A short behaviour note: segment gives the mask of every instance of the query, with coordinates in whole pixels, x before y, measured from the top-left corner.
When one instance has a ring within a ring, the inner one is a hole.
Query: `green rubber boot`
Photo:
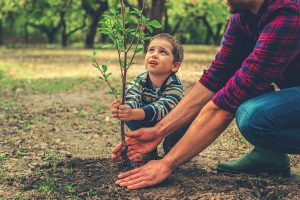
[[[252,151],[246,154],[238,160],[218,163],[216,168],[218,172],[238,173],[257,174],[262,173],[266,173],[271,175],[290,176],[290,163],[287,154],[280,153],[268,150],[255,147]]]

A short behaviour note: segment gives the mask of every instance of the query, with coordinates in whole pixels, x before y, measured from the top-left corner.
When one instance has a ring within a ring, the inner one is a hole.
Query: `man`
[[[140,188],[155,185],[166,179],[176,167],[191,159],[201,152],[215,140],[226,128],[235,116],[239,128],[244,137],[255,146],[253,151],[236,161],[221,163],[216,167],[218,171],[255,173],[264,172],[275,174],[288,175],[290,170],[289,161],[286,153],[300,154],[300,13],[300,0],[227,0],[227,5],[232,15],[222,43],[222,47],[209,69],[205,71],[199,81],[180,103],[161,121],[155,127],[141,129],[127,134],[127,143],[129,148],[128,155],[131,160],[138,161],[140,156],[152,150],[169,134],[188,123],[192,122],[191,126],[182,138],[163,159],[149,162],[145,165],[119,175],[116,184],[132,189]],[[113,159],[120,159],[120,144],[113,149],[112,155]],[[277,85],[282,90],[274,92],[273,83]]]

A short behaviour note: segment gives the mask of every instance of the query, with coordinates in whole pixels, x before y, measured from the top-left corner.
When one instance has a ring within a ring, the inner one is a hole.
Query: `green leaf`
[[[102,77],[98,77],[99,79],[104,80],[106,80]]]
[[[153,28],[152,27],[148,25],[147,28],[151,34],[153,32]]]
[[[103,72],[105,73],[106,72],[108,67],[107,66],[103,64],[102,67]]]
[[[161,28],[161,25],[157,20],[153,20],[149,22],[149,25],[156,28]]]
[[[94,50],[93,55],[95,56],[97,54]]]
[[[148,22],[150,20],[148,18],[143,15],[141,20],[142,20],[143,23]]]
[[[142,12],[142,11],[138,9],[133,7],[133,9],[136,13],[140,15]]]
[[[140,47],[142,48],[137,48],[135,51],[135,53],[139,53],[143,51],[144,48]]]
[[[106,74],[106,78],[107,78],[112,75],[111,71],[110,73]]]
[[[111,44],[104,44],[106,45],[102,45],[101,48],[113,48],[115,46]]]

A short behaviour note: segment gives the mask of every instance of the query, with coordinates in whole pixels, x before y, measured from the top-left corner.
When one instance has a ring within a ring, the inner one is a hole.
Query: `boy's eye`
[[[166,55],[168,53],[164,50],[160,50],[159,53],[162,54]]]
[[[149,51],[147,52],[153,52],[155,50],[151,48],[147,50]]]

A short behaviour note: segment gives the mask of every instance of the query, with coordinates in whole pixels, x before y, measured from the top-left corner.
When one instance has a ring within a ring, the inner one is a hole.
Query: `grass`
[[[56,186],[54,178],[50,177],[51,178],[47,178],[46,181],[38,185],[38,188],[39,190],[48,194],[49,193],[54,193],[56,188]]]
[[[49,150],[47,150],[47,152],[46,150],[41,158],[43,161],[56,161],[60,159],[60,156],[57,154]]]
[[[6,160],[7,156],[7,154],[5,153],[0,153],[0,161]]]
[[[73,91],[77,89],[90,88],[97,88],[104,84],[97,81],[97,70],[93,68],[89,60],[85,56],[91,55],[92,50],[78,49],[56,49],[38,48],[40,49],[26,48],[17,49],[11,48],[0,48],[0,91],[14,94],[35,93],[51,93],[69,91]],[[218,47],[189,45],[185,47],[185,60],[179,73],[182,80],[197,81],[200,75],[194,74],[208,67]],[[97,50],[97,59],[99,64],[107,64],[110,72],[113,72],[112,78],[114,82],[119,82],[119,67],[117,63],[110,61],[118,56],[115,51],[111,49]],[[136,64],[131,67],[129,73],[129,80],[138,74],[145,70],[143,65],[143,54],[137,55]]]

